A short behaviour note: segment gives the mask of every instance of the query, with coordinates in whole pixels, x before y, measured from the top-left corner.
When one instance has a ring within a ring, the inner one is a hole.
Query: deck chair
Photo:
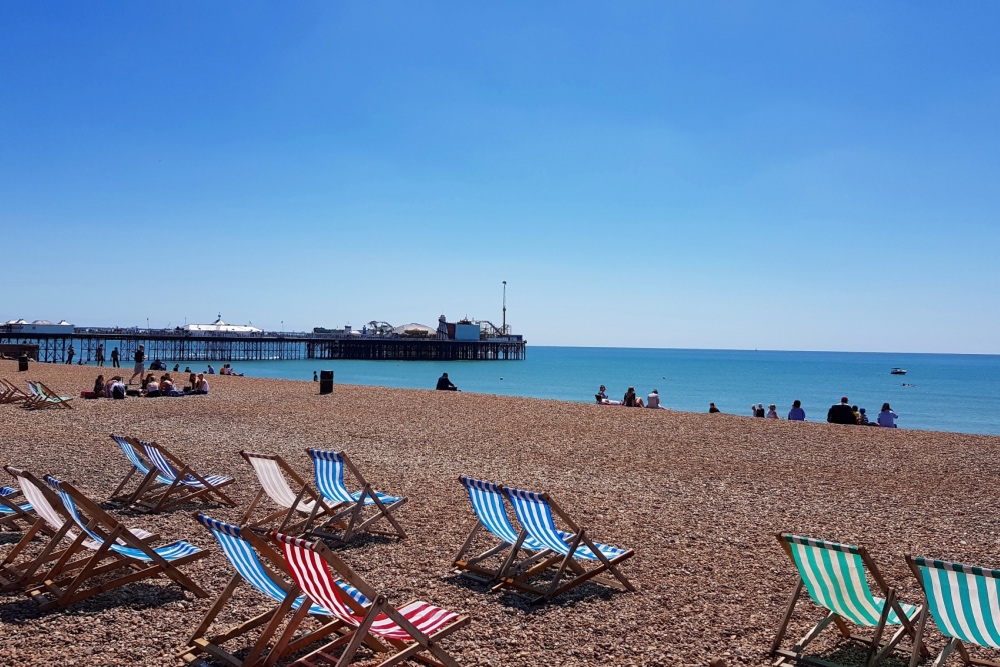
[[[123,479],[109,497],[109,502],[127,506],[134,504],[141,493],[154,495],[172,484],[174,480],[158,474],[157,470],[151,464],[147,463],[139,453],[142,448],[142,443],[134,439],[119,435],[111,434],[112,439],[120,448],[132,466]],[[124,490],[136,471],[142,476],[139,483],[131,493],[125,493]]]
[[[7,591],[18,590],[56,576],[67,576],[84,565],[92,556],[99,545],[89,540],[77,542],[78,532],[74,530],[75,524],[71,517],[66,513],[60,498],[51,487],[40,481],[27,471],[6,465],[6,470],[16,478],[37,517],[0,565],[0,590]],[[129,530],[135,538],[148,542],[158,539],[158,535],[139,529]],[[41,550],[27,548],[31,542],[41,538]]]
[[[915,619],[922,608],[897,601],[895,590],[888,586],[864,548],[798,536],[780,532],[776,538],[797,569],[799,577],[771,649],[771,656],[780,656],[774,665],[782,665],[792,660],[812,664],[833,664],[805,654],[804,650],[830,623],[834,623],[843,637],[853,639],[868,646],[865,667],[876,665],[892,652],[906,635],[915,642]],[[803,587],[817,605],[827,611],[826,615],[789,650],[781,649],[781,644]],[[874,635],[868,640],[853,636],[848,623],[874,629]],[[899,630],[883,645],[882,639],[886,626],[899,626]],[[870,590],[866,574],[871,577],[884,597],[875,597]]]
[[[458,663],[441,648],[439,641],[468,624],[470,618],[421,601],[413,601],[397,609],[355,573],[321,541],[312,542],[272,531],[270,536],[281,548],[292,577],[311,601],[328,609],[340,620],[356,630],[352,633],[340,637],[300,659],[299,664],[310,665],[320,658],[341,667],[350,665],[362,643],[366,643],[380,653],[390,653],[378,665],[384,667],[401,663],[411,658],[438,667],[457,667]],[[337,582],[338,578],[355,587],[373,603],[366,607],[344,592]],[[332,652],[341,647],[345,647],[339,657]]]
[[[278,455],[270,455],[241,451],[241,455],[253,468],[261,484],[261,488],[240,520],[240,524],[252,527],[269,526],[277,520],[281,520],[277,530],[297,534],[305,532],[317,520],[324,520],[327,524],[331,524],[334,513],[332,508],[326,504],[322,497],[308,482],[303,479]],[[251,522],[250,520],[265,495],[281,508]],[[297,492],[289,485],[287,479],[291,479]]]
[[[138,497],[133,503],[152,512],[163,511],[199,499],[211,502],[214,495],[218,501],[230,506],[236,505],[221,489],[235,482],[233,478],[222,475],[201,475],[182,460],[157,443],[144,441],[140,443],[147,458],[157,473],[155,480],[151,474],[147,474]],[[145,488],[160,482],[165,479],[168,485],[163,489]]]
[[[25,392],[9,381],[0,378],[0,403],[7,403],[24,402],[31,399],[31,395]]]
[[[5,527],[20,531],[19,522],[29,526],[33,524],[35,519],[27,513],[33,510],[30,502],[26,503],[22,502],[17,498],[22,494],[19,490],[3,485],[0,489],[0,527]]]
[[[502,487],[491,482],[462,476],[460,480],[467,492],[476,518],[476,522],[464,543],[454,558],[453,563],[461,575],[483,583],[495,584],[502,575],[515,576],[520,571],[553,552],[529,536],[522,539],[518,553],[511,550],[518,541],[519,530],[515,529],[508,517]],[[493,545],[478,555],[467,556],[476,540],[476,536],[484,529],[497,540]],[[528,556],[521,560],[518,567],[513,567],[521,550],[528,552]],[[492,567],[482,564],[487,561],[495,562],[498,558],[502,564]]]
[[[175,656],[188,663],[196,662],[203,653],[237,667],[271,664],[335,633],[352,630],[323,607],[309,601],[294,583],[289,583],[276,573],[287,575],[287,567],[272,543],[257,535],[254,530],[231,525],[211,518],[203,514],[195,514],[195,519],[215,537],[235,572],[229,583],[216,599],[188,641],[188,645],[181,649]],[[208,632],[239,586],[244,582],[276,603],[275,607],[221,633],[209,635]],[[246,636],[259,628],[263,628],[241,658],[224,645]],[[298,633],[299,628],[307,614],[324,620],[318,628]],[[361,592],[351,586],[338,582],[346,593],[364,606],[370,603]],[[275,638],[284,623],[284,630]],[[289,612],[294,615],[288,620]]]
[[[29,382],[29,388],[34,387],[34,392],[36,395],[36,400],[32,401],[28,406],[34,409],[51,408],[55,407],[72,409],[74,407],[70,403],[73,399],[72,397],[62,396],[39,381]]]
[[[988,648],[1000,648],[1000,584],[1000,571],[907,555],[905,559],[916,577],[924,594],[926,602],[917,621],[917,634],[909,665],[913,667],[922,659],[918,649],[923,648],[922,640],[928,614],[932,617],[936,626],[949,640],[930,667],[940,667],[953,652],[957,651],[964,664],[991,667],[1000,667],[1000,662],[976,659],[969,655],[966,644],[972,644]]]
[[[198,597],[208,597],[207,593],[179,568],[206,556],[206,552],[185,541],[181,540],[155,549],[132,533],[69,483],[46,477],[46,481],[57,490],[65,510],[82,532],[76,537],[70,549],[82,545],[92,550],[93,554],[73,577],[64,583],[54,580],[61,572],[62,559],[53,566],[44,584],[28,591],[42,610],[66,606],[129,583],[152,577],[165,576]],[[102,576],[123,569],[123,573],[110,580]],[[85,584],[92,579],[96,579],[88,589]],[[112,558],[112,562],[102,564],[108,557]]]
[[[522,530],[513,546],[514,553],[521,549],[528,537],[554,553],[519,573],[503,573],[494,590],[508,587],[535,594],[532,603],[548,601],[589,580],[621,590],[634,591],[634,587],[619,569],[621,563],[634,555],[634,551],[594,542],[547,494],[502,487],[504,494],[513,506]],[[553,565],[556,569],[546,585],[536,585],[529,582],[531,578],[544,573]],[[563,531],[556,529],[553,513],[571,530]],[[595,566],[588,570],[580,563],[589,563]],[[601,575],[606,572],[610,573],[613,579]]]
[[[392,513],[406,502],[406,498],[391,496],[373,490],[362,474],[345,453],[315,449],[306,449],[313,462],[316,487],[323,497],[334,509],[331,518],[321,527],[314,530],[317,535],[334,538],[346,542],[362,531],[405,538],[407,534]],[[345,469],[349,471],[362,490],[353,493],[348,490],[344,481]],[[391,524],[393,531],[372,530],[371,526],[383,518]],[[328,526],[341,522],[347,516],[347,525],[340,534],[329,532]],[[366,509],[375,511],[365,516]]]

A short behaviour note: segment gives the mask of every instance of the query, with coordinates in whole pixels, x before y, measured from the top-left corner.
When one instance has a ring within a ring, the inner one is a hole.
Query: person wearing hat
[[[835,404],[829,409],[827,419],[828,423],[845,424],[857,425],[857,420],[854,411],[849,403],[848,397],[844,396],[839,404]]]

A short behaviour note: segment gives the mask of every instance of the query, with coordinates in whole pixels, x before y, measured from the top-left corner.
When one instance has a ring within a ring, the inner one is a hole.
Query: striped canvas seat
[[[906,555],[906,559],[921,585],[927,601],[927,609],[938,629],[950,640],[933,663],[933,667],[941,666],[953,651],[957,650],[962,661],[968,665],[996,665],[1000,663],[972,659],[965,648],[966,643],[988,648],[1000,648],[1000,570],[964,565],[952,562]],[[919,622],[918,637],[922,637],[927,614]],[[916,649],[911,664],[916,663]]]
[[[4,486],[5,487],[0,487],[0,497],[7,497],[15,495],[19,492],[16,489]],[[17,510],[10,506],[5,504],[0,504],[0,514],[16,514]],[[27,512],[32,510],[32,506],[30,502],[16,505],[22,512]]]
[[[322,495],[328,500],[335,503],[356,503],[362,495],[363,491],[351,493],[345,485],[344,480],[345,461],[343,453],[316,449],[307,449],[309,454],[313,461],[316,486]],[[384,504],[392,504],[402,500],[402,498],[374,491],[374,495]],[[375,504],[375,500],[367,494],[362,502],[367,505]]]
[[[460,480],[466,489],[476,517],[482,525],[497,538],[508,544],[514,544],[518,538],[518,533],[510,521],[507,514],[502,487],[492,482],[462,476]],[[529,534],[522,543],[523,548],[536,551],[547,548]]]
[[[124,454],[134,468],[144,476],[150,473],[151,469],[141,458],[138,453],[129,441],[124,436],[113,434],[110,437],[118,444]],[[158,474],[155,477],[157,483],[168,485],[172,483],[174,479]]]
[[[186,486],[201,489],[216,487],[232,481],[228,476],[215,474],[205,475],[200,479],[189,473],[182,475],[175,470],[161,449],[155,443],[140,441],[150,462],[154,465],[163,479],[167,479],[169,483],[177,482]]]
[[[873,596],[869,587],[859,547],[798,536],[787,536],[793,557],[808,592],[815,603],[862,627],[877,627],[884,608],[885,598]],[[908,619],[914,619],[919,609],[917,606],[899,603]],[[894,626],[902,624],[895,610],[890,608],[886,623]]]
[[[924,607],[902,603],[897,599],[895,590],[889,587],[863,547],[800,536],[788,533],[779,533],[778,541],[800,575],[771,649],[771,654],[780,656],[775,664],[780,665],[789,660],[815,662],[819,659],[805,654],[804,649],[832,623],[836,624],[842,633],[867,645],[868,650],[864,665],[870,667],[876,665],[893,652],[904,637],[908,637],[917,645],[915,621]],[[782,649],[781,644],[804,587],[812,601],[828,613],[790,649]],[[849,633],[847,623],[872,630],[870,639],[856,637]],[[882,641],[885,627],[900,626],[887,642]],[[869,577],[878,586],[881,596],[874,595],[869,585]]]
[[[422,601],[415,601],[398,608],[390,606],[385,597],[377,594],[322,542],[312,542],[272,531],[270,536],[281,549],[292,577],[309,598],[326,608],[347,625],[356,628],[365,627],[365,631],[357,631],[347,638],[341,638],[302,659],[302,664],[309,664],[312,656],[319,655],[339,665],[350,665],[356,651],[369,635],[396,642],[409,642],[410,646],[403,644],[394,647],[399,652],[383,660],[380,664],[395,664],[408,656],[413,657],[421,651],[429,652],[445,664],[456,664],[439,646],[440,639],[468,623],[469,619],[454,612]],[[336,580],[340,577],[350,581],[375,602],[365,609],[346,594]],[[339,658],[334,658],[328,650],[347,644]],[[404,621],[413,625],[420,636],[415,636],[402,625]]]
[[[196,499],[206,501],[214,500],[231,506],[235,504],[221,489],[235,481],[230,477],[223,475],[203,475],[158,443],[112,436],[137,470],[147,469],[146,476],[137,491],[127,501],[133,503],[146,510],[154,512],[164,511],[188,503]],[[141,447],[152,468],[142,465],[142,461],[136,452],[136,447]]]
[[[317,501],[313,499],[299,499],[297,494],[292,490],[284,476],[281,468],[275,459],[253,455],[249,455],[248,461],[252,466],[262,486],[263,491],[278,505],[287,509],[292,509],[297,512],[308,514],[312,512],[316,505]]]

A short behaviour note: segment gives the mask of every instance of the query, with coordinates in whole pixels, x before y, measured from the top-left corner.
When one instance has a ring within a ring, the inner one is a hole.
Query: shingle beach
[[[209,396],[114,401],[74,399],[74,410],[28,410],[0,404],[0,462],[69,480],[96,500],[104,501],[130,467],[108,434],[119,433],[159,442],[203,472],[228,474],[238,480],[226,490],[241,506],[209,505],[205,513],[235,523],[260,487],[239,450],[281,454],[304,478],[313,475],[306,447],[345,450],[377,490],[409,498],[397,516],[410,535],[404,541],[363,538],[339,552],[348,563],[396,604],[419,598],[473,617],[470,625],[442,643],[465,666],[608,665],[706,665],[715,657],[730,665],[763,665],[797,575],[774,538],[779,530],[865,546],[904,602],[919,603],[918,587],[903,559],[904,552],[999,568],[1000,514],[995,509],[1000,437],[803,423],[463,393],[337,385],[332,395],[319,396],[316,382],[213,376]],[[184,569],[214,596],[200,600],[164,579],[145,580],[64,609],[43,613],[23,594],[0,594],[0,665],[167,665],[233,573],[215,541],[191,516],[191,508],[154,515],[115,511],[127,524],[160,533],[165,542],[183,538],[213,553]],[[533,607],[515,593],[499,593],[455,577],[450,563],[472,525],[472,511],[458,477],[463,474],[525,489],[546,491],[597,540],[637,552],[621,569],[638,589],[630,594],[588,584],[550,604]],[[98,368],[32,363],[29,373],[16,373],[17,362],[0,360],[0,375],[22,387],[35,378],[69,396],[92,387]],[[243,588],[242,610],[230,607],[224,623],[240,621],[271,606],[262,596]],[[797,638],[823,614],[806,600],[789,634]],[[17,532],[0,532],[0,558],[19,539]],[[933,652],[945,642],[935,629],[926,638]],[[836,642],[831,630],[820,649]]]

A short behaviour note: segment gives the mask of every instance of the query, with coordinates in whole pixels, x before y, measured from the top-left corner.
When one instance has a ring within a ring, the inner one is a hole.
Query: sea
[[[711,401],[724,413],[749,416],[751,405],[776,403],[780,417],[785,418],[794,400],[801,400],[808,421],[825,421],[828,408],[846,395],[852,405],[864,407],[873,422],[884,403],[889,403],[898,417],[898,428],[1000,435],[1000,355],[917,354],[685,349],[654,349],[529,346],[524,361],[369,361],[335,360],[249,361],[232,363],[236,371],[251,376],[312,381],[314,371],[333,370],[336,383],[432,390],[443,371],[462,391],[592,403],[600,385],[606,385],[609,398],[620,399],[631,385],[641,397],[657,388],[663,406],[680,411],[707,412]],[[205,370],[204,362],[180,363],[197,371]],[[890,375],[893,367],[905,368],[907,375]]]

